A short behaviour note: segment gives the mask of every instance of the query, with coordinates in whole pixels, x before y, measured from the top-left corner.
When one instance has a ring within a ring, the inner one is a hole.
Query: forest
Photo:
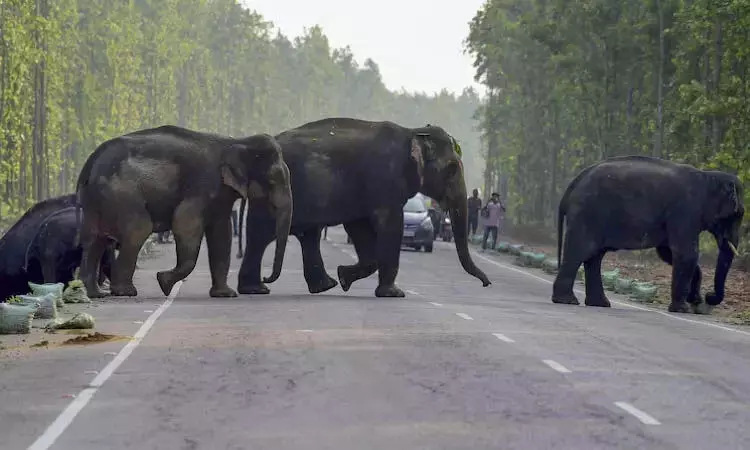
[[[607,157],[632,154],[651,155],[705,168],[724,170],[738,175],[745,185],[750,177],[750,0],[488,0],[473,18],[465,45],[475,59],[476,79],[487,87],[488,97],[480,112],[482,146],[486,154],[486,184],[502,186],[507,195],[509,218],[514,224],[554,231],[557,203],[569,180],[582,168]],[[745,188],[746,203],[750,198],[750,189]]]
[[[16,220],[25,210],[39,200],[73,191],[78,171],[90,153],[105,140],[140,129],[169,124],[235,136],[265,132],[273,134],[322,117],[349,116],[372,120],[390,120],[406,126],[441,125],[461,143],[468,188],[481,186],[484,165],[480,149],[480,134],[474,117],[482,100],[471,88],[458,93],[391,92],[384,85],[376,62],[367,58],[360,67],[349,48],[332,48],[322,29],[312,23],[303,36],[290,39],[276,30],[272,23],[233,0],[0,0],[0,227]]]

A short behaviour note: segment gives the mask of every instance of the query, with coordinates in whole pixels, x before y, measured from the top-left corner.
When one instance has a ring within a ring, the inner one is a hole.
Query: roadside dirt
[[[658,286],[657,299],[654,305],[665,309],[669,302],[671,279],[671,267],[659,259],[652,249],[642,251],[621,251],[608,253],[604,258],[602,270],[609,271],[619,268],[621,274],[626,277],[651,282]],[[734,324],[745,325],[750,325],[750,272],[738,269],[734,264],[726,281],[726,294],[724,302],[713,310],[712,315]],[[540,237],[538,233],[513,230],[506,235],[498,236],[498,242],[505,241],[515,244],[523,244],[531,250],[551,255],[556,258],[557,251],[556,244]],[[703,276],[701,291],[703,295],[713,287],[714,265],[709,263],[710,257],[702,257],[701,268]]]

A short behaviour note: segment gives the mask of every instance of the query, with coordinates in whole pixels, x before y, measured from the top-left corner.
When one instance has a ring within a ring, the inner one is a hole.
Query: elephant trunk
[[[716,265],[714,280],[714,292],[706,294],[706,303],[712,306],[716,306],[724,300],[725,292],[725,283],[736,252],[736,246],[738,242],[738,238],[734,235],[731,239],[725,238],[717,239],[717,244],[719,248],[719,252]]]
[[[466,272],[482,281],[484,287],[491,284],[484,272],[475,265],[470,255],[468,245],[468,221],[467,198],[465,188],[458,187],[455,196],[453,194],[448,202],[450,218],[455,240],[455,245],[459,260],[463,268]]]
[[[285,183],[276,185],[271,193],[270,200],[270,205],[276,220],[276,247],[272,273],[270,276],[263,279],[263,283],[271,283],[277,280],[280,276],[287,243],[291,225],[293,210],[293,205],[289,173],[288,169],[284,165]]]

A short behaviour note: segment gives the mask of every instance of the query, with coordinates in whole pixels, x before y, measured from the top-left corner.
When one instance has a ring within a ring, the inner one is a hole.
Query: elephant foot
[[[111,285],[110,290],[112,296],[125,297],[136,297],[138,294],[138,292],[134,285],[131,284],[127,285]]]
[[[244,255],[243,254],[242,252],[238,252],[236,255],[237,260],[238,259],[242,259]]]
[[[86,290],[87,296],[90,298],[102,298],[107,297],[110,293],[107,292],[98,287],[90,289],[88,287]]]
[[[176,282],[173,275],[172,271],[163,271],[157,273],[157,280],[162,291],[165,296],[169,296],[173,287]]]
[[[353,271],[350,266],[346,266],[340,265],[337,269],[337,273],[341,287],[346,292],[349,290],[353,282],[356,281],[353,276]]]
[[[690,306],[691,311],[693,314],[704,315],[711,315],[714,306],[703,302],[695,304],[691,303]]]
[[[405,293],[401,289],[396,286],[392,284],[393,285],[380,285],[376,288],[375,293],[375,297],[405,297]]]
[[[603,307],[611,307],[611,303],[606,296],[596,297],[591,297],[587,296],[584,303],[586,306]]]
[[[557,295],[553,294],[552,298],[552,302],[557,304],[580,305],[579,301],[574,294],[570,293],[571,294],[565,294]]]
[[[238,293],[245,295],[256,295],[269,294],[270,290],[264,283],[260,283],[256,285],[242,285],[238,287]]]
[[[217,298],[217,297],[222,298],[230,298],[238,296],[237,292],[231,288],[227,286],[221,287],[211,287],[209,293],[210,297]]]
[[[324,292],[338,286],[339,283],[334,279],[326,274],[326,279],[322,283],[318,283],[310,285],[308,285],[308,289],[309,293],[314,294]]]
[[[668,309],[669,312],[680,313],[687,313],[691,312],[688,303],[683,301],[684,302],[676,302],[678,303],[673,302],[669,304]]]

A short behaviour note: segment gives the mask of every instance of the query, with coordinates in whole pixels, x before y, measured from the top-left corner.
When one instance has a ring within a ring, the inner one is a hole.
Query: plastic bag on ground
[[[496,250],[499,252],[504,253],[508,253],[510,250],[510,243],[504,241],[497,243]]]
[[[630,294],[634,280],[627,278],[620,278],[618,277],[615,283],[614,292],[621,294]]]
[[[45,328],[49,330],[62,329],[89,329],[94,328],[95,324],[94,317],[87,313],[78,313],[68,320],[66,321],[59,318],[48,323]]]
[[[548,258],[543,260],[542,264],[542,268],[546,273],[551,274],[556,274],[558,271],[558,260],[556,259]]]
[[[11,303],[0,303],[0,334],[30,334],[33,317],[37,309],[38,305],[23,305]]]
[[[29,287],[32,291],[32,295],[37,296],[43,296],[51,293],[55,295],[56,301],[58,307],[63,307],[64,303],[62,298],[64,285],[63,283],[51,283],[39,284],[28,282]]]
[[[68,286],[63,293],[63,299],[64,303],[91,303],[91,301],[87,294],[82,280],[76,279],[70,282]]]
[[[647,282],[634,282],[631,287],[631,297],[635,299],[642,302],[652,302],[655,300],[657,292],[657,287],[651,283]]]
[[[616,281],[619,276],[619,268],[616,268],[612,271],[606,271],[602,272],[602,280],[604,288],[611,291],[614,290]]]
[[[532,263],[532,253],[528,252],[520,252],[515,261],[515,264],[524,267],[530,267]]]
[[[53,293],[50,293],[43,296],[19,295],[15,297],[19,300],[13,302],[16,304],[27,306],[36,305],[37,309],[34,315],[34,319],[53,319],[57,317],[57,299]]]
[[[547,255],[543,253],[535,253],[531,252],[529,257],[531,266],[537,268],[542,268],[543,261],[544,261]]]
[[[521,244],[511,244],[509,249],[509,253],[512,255],[516,256],[520,255],[523,249],[523,245]]]

